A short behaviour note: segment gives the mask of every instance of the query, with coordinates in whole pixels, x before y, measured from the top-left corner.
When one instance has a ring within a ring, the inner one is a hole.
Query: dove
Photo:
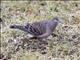
[[[26,25],[18,25],[16,24],[10,25],[10,28],[15,29],[21,30],[27,33],[32,36],[33,39],[34,37],[39,39],[43,39],[46,38],[51,35],[59,23],[61,19],[58,17],[54,17],[53,19],[49,20],[45,20],[37,22],[29,23],[24,24]]]

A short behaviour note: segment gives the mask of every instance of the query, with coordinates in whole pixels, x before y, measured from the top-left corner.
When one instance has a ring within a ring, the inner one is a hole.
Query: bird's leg
[[[41,44],[48,44],[46,39],[38,39]]]
[[[37,37],[31,37],[28,39],[37,39]]]
[[[50,40],[54,37],[51,35],[49,36],[45,39]]]

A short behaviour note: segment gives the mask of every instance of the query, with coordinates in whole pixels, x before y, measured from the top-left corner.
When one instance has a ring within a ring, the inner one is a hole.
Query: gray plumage
[[[19,29],[28,33],[34,36],[34,37],[41,38],[41,39],[46,38],[52,34],[58,24],[60,20],[58,17],[56,17],[51,20],[44,20],[39,22],[35,22],[30,24],[28,22],[25,26],[19,25],[11,25],[10,28]]]

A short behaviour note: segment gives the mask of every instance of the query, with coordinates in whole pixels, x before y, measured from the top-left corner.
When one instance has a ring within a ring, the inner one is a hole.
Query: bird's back
[[[45,33],[46,29],[46,27],[44,23],[40,22],[35,22],[31,24],[36,30],[35,32],[39,33],[37,34],[39,35],[43,35],[41,34]]]
[[[45,33],[47,29],[49,30],[51,30],[51,32],[54,30],[57,25],[57,23],[51,20],[43,20],[45,21],[35,22],[31,24],[36,30],[35,32],[39,34],[37,35],[41,35]],[[47,28],[47,27],[48,27],[49,28]]]

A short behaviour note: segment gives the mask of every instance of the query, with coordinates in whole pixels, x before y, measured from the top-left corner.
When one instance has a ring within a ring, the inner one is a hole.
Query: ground
[[[7,60],[80,60],[80,1],[1,1],[1,6],[0,10],[1,16],[2,21],[0,21],[1,26],[0,29],[1,33],[0,34],[1,34],[0,39],[1,37],[0,45],[1,43],[0,49],[1,47],[0,58],[0,59]],[[40,40],[34,39],[28,40],[26,36],[28,34],[24,32],[23,31],[10,29],[9,26],[12,24],[26,24],[27,22],[31,23],[37,21],[45,20],[49,20],[53,18],[53,17],[57,16],[60,17],[64,20],[62,20],[62,24],[59,24],[55,30],[52,35],[53,36],[49,38],[51,39],[47,39],[45,43],[38,41]]]

